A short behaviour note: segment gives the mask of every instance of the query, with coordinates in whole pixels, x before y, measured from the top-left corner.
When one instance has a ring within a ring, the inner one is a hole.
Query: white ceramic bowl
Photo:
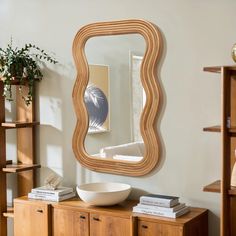
[[[91,205],[101,206],[105,206],[114,205],[119,203],[123,201],[127,198],[131,191],[131,186],[127,184],[119,183],[103,182],[99,182],[101,183],[90,183],[81,185],[76,187],[77,192],[80,198],[85,202]]]

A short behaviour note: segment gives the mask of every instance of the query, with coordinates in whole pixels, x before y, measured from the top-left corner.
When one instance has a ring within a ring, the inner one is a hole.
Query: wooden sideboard
[[[14,199],[14,235],[17,236],[52,236],[90,236],[154,236],[158,235],[163,236],[208,236],[208,213],[207,209],[197,208],[191,208],[190,213],[176,219],[133,213],[131,208],[138,202],[134,201],[126,201],[121,204],[109,207],[98,207],[90,206],[78,199],[67,200],[57,203],[35,200],[30,200],[26,197],[22,197]]]

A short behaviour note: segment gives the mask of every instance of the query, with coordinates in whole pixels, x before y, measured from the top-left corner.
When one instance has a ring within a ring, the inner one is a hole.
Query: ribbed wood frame
[[[150,172],[157,164],[160,158],[160,139],[158,136],[156,128],[157,124],[156,122],[161,103],[161,92],[160,85],[157,78],[157,64],[158,64],[162,49],[162,40],[160,31],[155,25],[147,21],[134,19],[136,20],[126,20],[106,22],[95,23],[87,25],[80,29],[74,38],[73,47],[73,55],[77,71],[77,77],[74,86],[72,96],[77,119],[76,127],[74,132],[72,145],[74,153],[81,165],[92,170],[102,172],[124,175],[131,176],[141,176]],[[126,34],[138,34],[142,35],[146,42],[146,51],[142,62],[140,74],[141,74],[141,81],[146,94],[146,103],[141,116],[140,123],[140,130],[145,146],[145,154],[143,159],[139,162],[130,162],[96,158],[92,157],[86,152],[84,144],[88,128],[89,121],[84,100],[84,93],[89,80],[89,69],[85,54],[85,45],[88,39],[94,37],[116,35],[123,35]]]

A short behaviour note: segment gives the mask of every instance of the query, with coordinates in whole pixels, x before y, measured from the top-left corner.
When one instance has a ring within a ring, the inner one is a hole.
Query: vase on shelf
[[[232,48],[231,53],[232,58],[234,61],[235,63],[236,61],[236,43],[235,43]]]

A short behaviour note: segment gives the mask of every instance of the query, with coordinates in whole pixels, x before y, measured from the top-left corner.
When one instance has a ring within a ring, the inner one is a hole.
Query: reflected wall
[[[103,158],[105,156],[98,155],[104,148],[122,145],[137,141],[142,142],[142,139],[139,126],[140,117],[143,105],[143,90],[140,78],[140,68],[145,49],[145,40],[139,35],[133,35],[109,36],[95,37],[88,40],[86,44],[85,51],[86,57],[88,61],[90,73],[88,88],[93,83],[92,81],[96,75],[94,72],[94,67],[100,68],[102,70],[107,67],[108,77],[108,91],[106,95],[108,103],[107,125],[105,129],[101,129],[100,132],[91,132],[90,128],[85,141],[85,148],[89,155]],[[138,152],[134,151],[133,155],[136,156]],[[100,82],[105,79],[100,77]],[[98,112],[100,116],[104,112]],[[127,155],[131,155],[132,153],[128,152]],[[89,114],[89,110],[87,106],[87,110]]]

